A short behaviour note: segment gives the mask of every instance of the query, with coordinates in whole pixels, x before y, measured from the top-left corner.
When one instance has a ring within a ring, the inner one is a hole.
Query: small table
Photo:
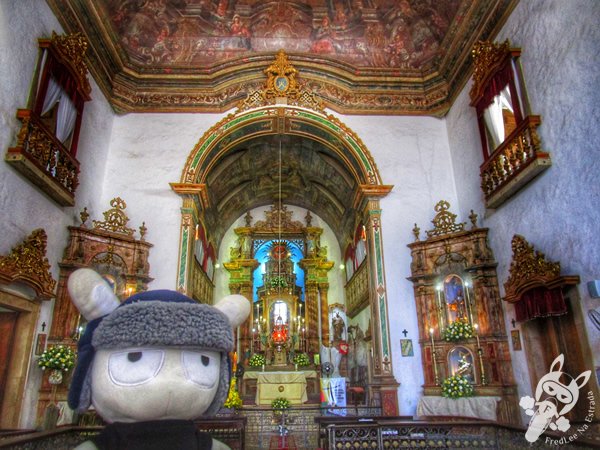
[[[447,416],[470,417],[484,420],[493,421],[497,421],[497,415],[496,411],[498,402],[500,401],[500,397],[490,397],[482,396],[452,399],[439,396],[423,396],[420,400],[417,409],[417,416]]]

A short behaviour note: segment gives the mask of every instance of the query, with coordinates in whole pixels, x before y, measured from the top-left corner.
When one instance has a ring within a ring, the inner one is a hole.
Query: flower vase
[[[53,385],[58,385],[62,383],[63,379],[63,374],[61,370],[55,369],[51,371],[51,372],[48,379],[49,383]]]

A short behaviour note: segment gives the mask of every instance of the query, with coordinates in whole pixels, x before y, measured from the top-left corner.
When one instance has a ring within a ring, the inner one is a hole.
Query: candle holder
[[[436,386],[440,385],[439,375],[437,365],[437,352],[434,347],[433,349],[432,347],[433,366],[434,370],[434,381]]]
[[[440,385],[438,369],[437,368],[437,353],[435,348],[434,337],[434,329],[430,327],[430,332],[432,347],[432,353],[433,365],[434,371],[435,385]]]
[[[487,385],[487,381],[485,373],[484,365],[483,360],[483,349],[480,347],[478,347],[477,352],[480,365],[481,375],[481,384],[483,385]]]

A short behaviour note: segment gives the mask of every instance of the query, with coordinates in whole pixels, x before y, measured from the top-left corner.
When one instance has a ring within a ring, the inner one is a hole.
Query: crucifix
[[[405,328],[402,332],[402,333],[406,339],[408,332]]]
[[[42,329],[42,333],[43,332],[45,331],[46,323],[47,322],[43,322],[41,325]]]

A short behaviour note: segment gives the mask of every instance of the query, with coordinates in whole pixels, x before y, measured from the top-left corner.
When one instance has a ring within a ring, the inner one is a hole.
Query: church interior
[[[597,174],[600,110],[600,3],[593,0],[97,0],[8,0],[0,2],[1,145],[4,156],[0,169],[0,442],[26,442],[38,430],[70,430],[73,437],[102,421],[93,411],[77,415],[65,403],[72,373],[68,368],[44,371],[41,363],[50,349],[63,347],[73,359],[87,324],[72,303],[67,286],[70,273],[87,266],[102,275],[119,300],[150,289],[171,289],[209,306],[231,293],[243,295],[250,304],[250,317],[236,329],[230,367],[235,381],[221,419],[240,422],[247,444],[231,439],[230,448],[345,448],[360,440],[368,448],[400,446],[420,437],[397,424],[443,422],[451,434],[458,419],[509,426],[514,449],[526,444],[525,432],[538,414],[522,400],[534,397],[559,360],[564,376],[586,376],[559,419],[586,427],[577,433],[548,418],[546,441],[572,438],[571,446],[600,439],[595,398],[600,399],[600,247],[594,243],[599,221],[600,189]],[[290,419],[260,421],[262,432],[278,437],[266,443],[248,432],[273,405],[285,407]],[[358,418],[377,417],[379,445],[358,433]],[[301,445],[301,435],[315,437]]]

